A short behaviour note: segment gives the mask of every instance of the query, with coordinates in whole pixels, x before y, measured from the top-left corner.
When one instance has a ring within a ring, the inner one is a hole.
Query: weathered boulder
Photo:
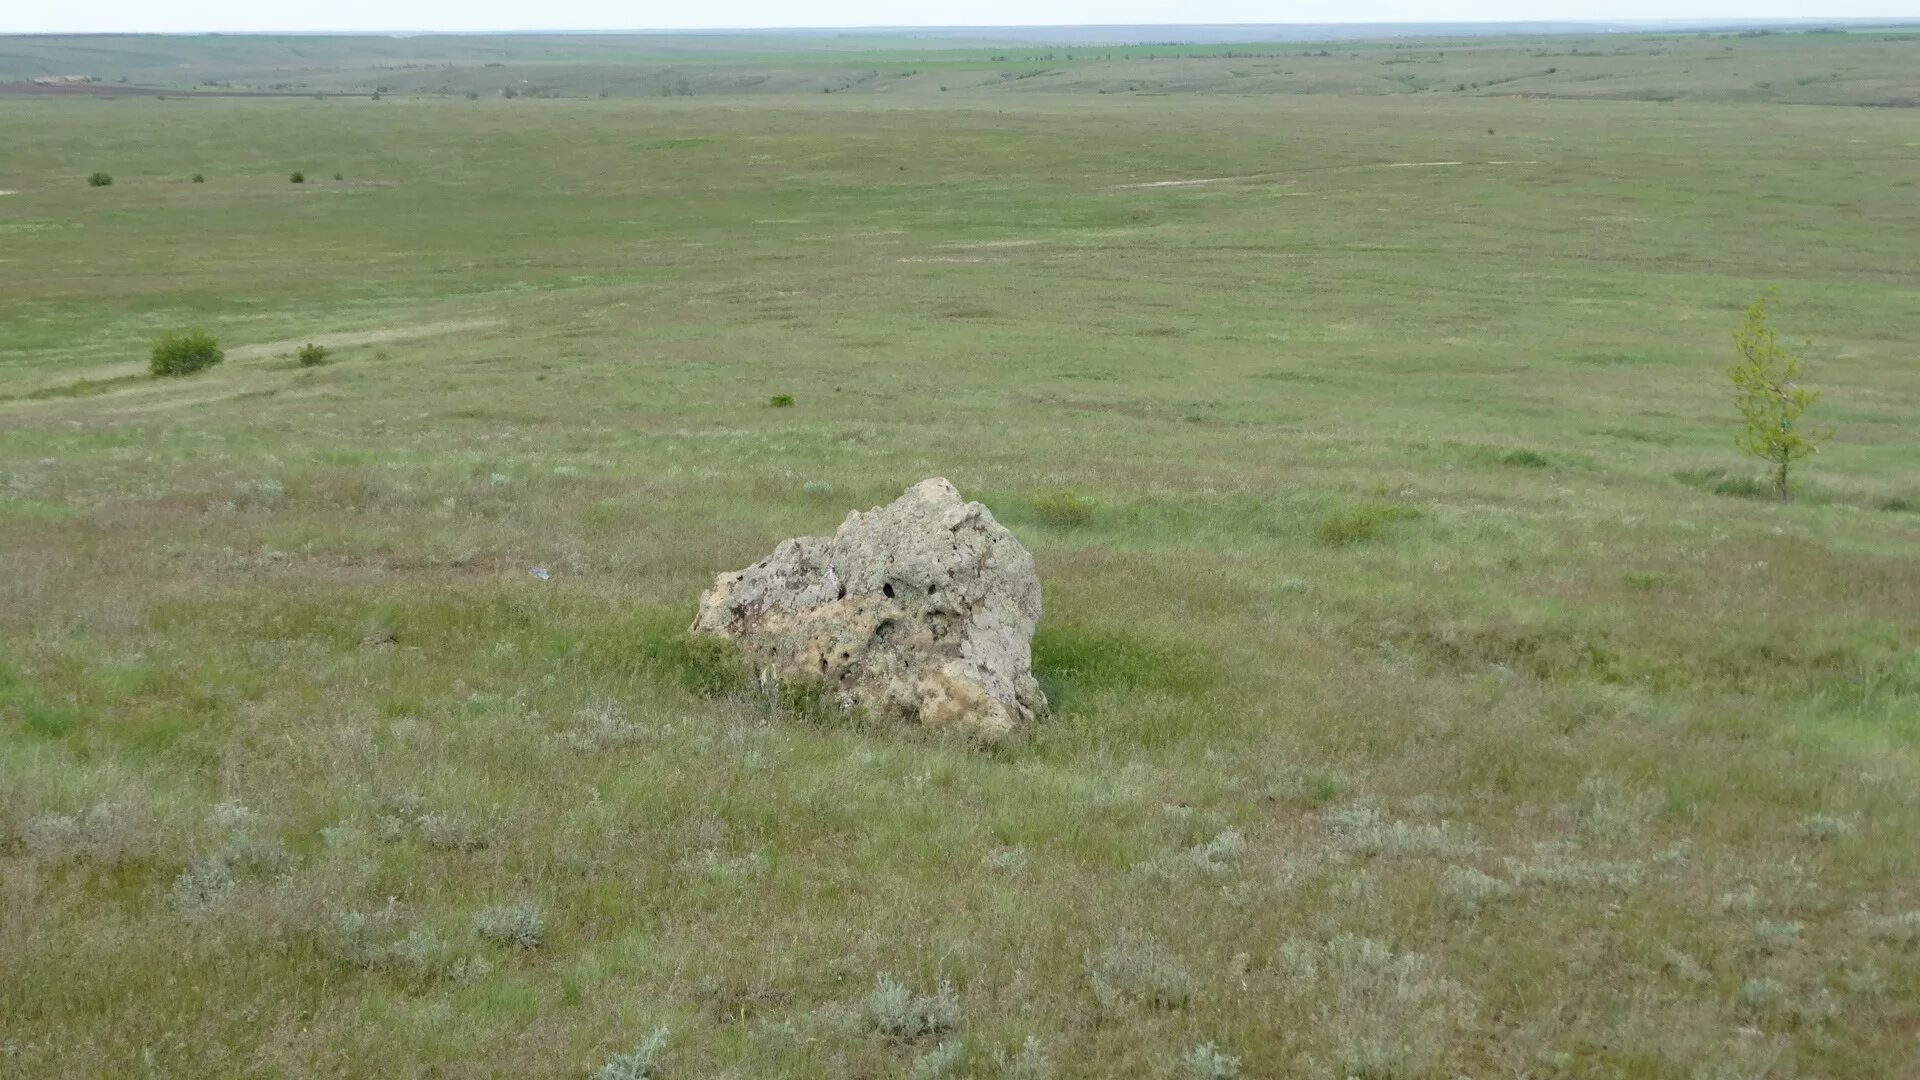
[[[1031,639],[1041,612],[1041,592],[1032,556],[980,503],[964,501],[948,480],[933,478],[917,484],[888,506],[850,514],[833,536],[783,540],[769,557],[743,571],[721,574],[702,596],[692,632],[730,639],[757,668],[762,679],[819,686],[845,708],[858,708],[882,719],[994,739],[1024,725],[1047,706],[1031,671]]]

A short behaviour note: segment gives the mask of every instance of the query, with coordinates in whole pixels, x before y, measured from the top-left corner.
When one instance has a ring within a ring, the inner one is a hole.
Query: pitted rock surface
[[[861,708],[877,718],[993,739],[1013,731],[1046,710],[1046,701],[1031,672],[1031,640],[1041,612],[1041,590],[1032,556],[983,504],[965,501],[947,480],[923,480],[888,506],[851,514],[832,537],[789,538],[755,566],[719,576],[702,597],[692,631],[730,639],[756,666],[762,680],[810,684],[824,689],[845,708]]]

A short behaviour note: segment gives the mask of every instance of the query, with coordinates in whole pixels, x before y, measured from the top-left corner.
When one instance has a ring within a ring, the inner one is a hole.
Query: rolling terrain
[[[0,97],[0,867],[0,1074],[28,1076],[587,1076],[627,1054],[669,1077],[1233,1076],[1421,1077],[1912,1076],[1920,1045],[1920,203],[1920,116],[1911,103],[1920,38],[1880,33],[1316,44],[1252,56],[1051,56],[1029,44],[732,40],[671,59],[624,41],[493,40],[101,43],[91,56],[5,42],[2,79],[87,75],[176,92],[108,100],[35,92]],[[1034,552],[1046,598],[1034,663],[1056,710],[1028,736],[990,749],[886,730],[761,693],[691,648],[684,633],[701,588],[792,535],[817,534],[933,475],[984,502]],[[1730,331],[1768,288],[1834,435],[1780,505],[1733,447]],[[191,326],[219,336],[226,361],[191,378],[147,378],[148,341]],[[301,97],[194,99],[207,80]]]

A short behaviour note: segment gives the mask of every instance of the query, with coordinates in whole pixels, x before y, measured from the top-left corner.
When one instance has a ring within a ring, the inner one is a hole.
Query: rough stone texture
[[[821,686],[847,708],[862,708],[876,717],[992,739],[1012,731],[1046,710],[1046,701],[1031,673],[1031,639],[1041,612],[1041,592],[1032,556],[984,505],[964,500],[947,480],[935,478],[917,484],[889,506],[851,514],[832,537],[803,537],[782,541],[768,558],[742,571],[721,574],[703,595],[692,631],[732,640],[756,666],[762,678]]]

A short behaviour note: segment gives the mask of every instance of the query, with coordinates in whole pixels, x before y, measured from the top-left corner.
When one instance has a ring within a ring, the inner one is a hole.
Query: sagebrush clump
[[[1235,1080],[1240,1076],[1241,1059],[1224,1053],[1213,1042],[1206,1042],[1193,1048],[1180,1061],[1182,1073],[1191,1080]]]
[[[652,1080],[660,1075],[658,1063],[670,1032],[666,1026],[657,1029],[630,1052],[613,1056],[595,1073],[595,1080]]]
[[[28,852],[41,857],[80,859],[103,862],[115,862],[128,853],[130,829],[122,810],[102,802],[79,814],[45,813],[29,820],[22,831],[22,838]]]
[[[88,176],[87,181],[88,185],[94,187],[101,187],[110,186],[114,183],[112,175],[103,171],[96,171]]]
[[[483,977],[493,969],[486,957],[463,954],[430,927],[410,926],[397,904],[391,903],[373,911],[338,911],[320,922],[311,932],[317,953],[350,968],[368,971],[382,971],[417,982],[445,981],[463,983]]]
[[[1480,914],[1484,909],[1509,897],[1514,888],[1508,883],[1469,867],[1453,866],[1444,871],[1440,881],[1440,896],[1447,907],[1456,915],[1469,917]]]
[[[1817,813],[1809,816],[1802,824],[1801,832],[1807,839],[1823,842],[1835,841],[1850,838],[1857,832],[1857,822],[1852,818],[1829,814]]]
[[[867,1012],[877,1031],[894,1038],[910,1039],[947,1032],[958,1026],[962,1013],[961,1003],[952,984],[943,978],[931,994],[918,995],[884,972],[878,976],[868,999]]]
[[[219,905],[234,889],[236,881],[232,868],[226,860],[211,855],[194,858],[175,881],[169,892],[169,901],[176,910],[190,916],[203,914]]]
[[[1408,1077],[1434,1074],[1452,1033],[1470,1026],[1476,1013],[1473,998],[1463,987],[1437,973],[1431,960],[1422,954],[1395,950],[1384,942],[1344,932],[1324,941],[1289,940],[1277,958],[1291,996],[1313,1003],[1326,1022],[1314,1035],[1324,1054],[1309,1071],[1343,1077]]]
[[[296,352],[296,360],[302,366],[318,366],[326,363],[330,355],[330,350],[324,346],[314,343],[309,343],[300,347]]]
[[[1055,1067],[1043,1043],[1037,1036],[1027,1035],[1017,1052],[995,1051],[994,1060],[1002,1076],[1009,1080],[1052,1080],[1055,1074]]]
[[[1196,981],[1186,966],[1157,940],[1135,931],[1125,929],[1116,940],[1087,961],[1090,986],[1097,1001],[1104,1007],[1113,1008],[1129,1000],[1160,1008],[1180,1008],[1188,1004],[1196,991]]]
[[[530,901],[521,901],[516,903],[491,906],[476,912],[472,919],[472,926],[480,937],[495,944],[527,950],[539,948],[544,941],[545,923],[541,907]]]
[[[1327,811],[1322,818],[1322,827],[1338,849],[1352,854],[1387,857],[1465,856],[1475,853],[1481,846],[1470,830],[1453,822],[1418,823],[1386,819],[1375,805],[1361,802]]]
[[[911,1080],[942,1080],[957,1075],[967,1056],[965,1043],[960,1040],[948,1040],[937,1045],[931,1050],[915,1059],[910,1071]]]
[[[150,353],[150,373],[157,377],[180,376],[202,371],[223,361],[225,353],[211,334],[201,330],[192,330],[180,333],[168,333],[153,342]]]
[[[1208,841],[1179,852],[1168,854],[1139,865],[1136,869],[1151,876],[1167,879],[1176,879],[1194,874],[1220,876],[1231,872],[1246,850],[1245,838],[1237,829],[1227,828]]]

